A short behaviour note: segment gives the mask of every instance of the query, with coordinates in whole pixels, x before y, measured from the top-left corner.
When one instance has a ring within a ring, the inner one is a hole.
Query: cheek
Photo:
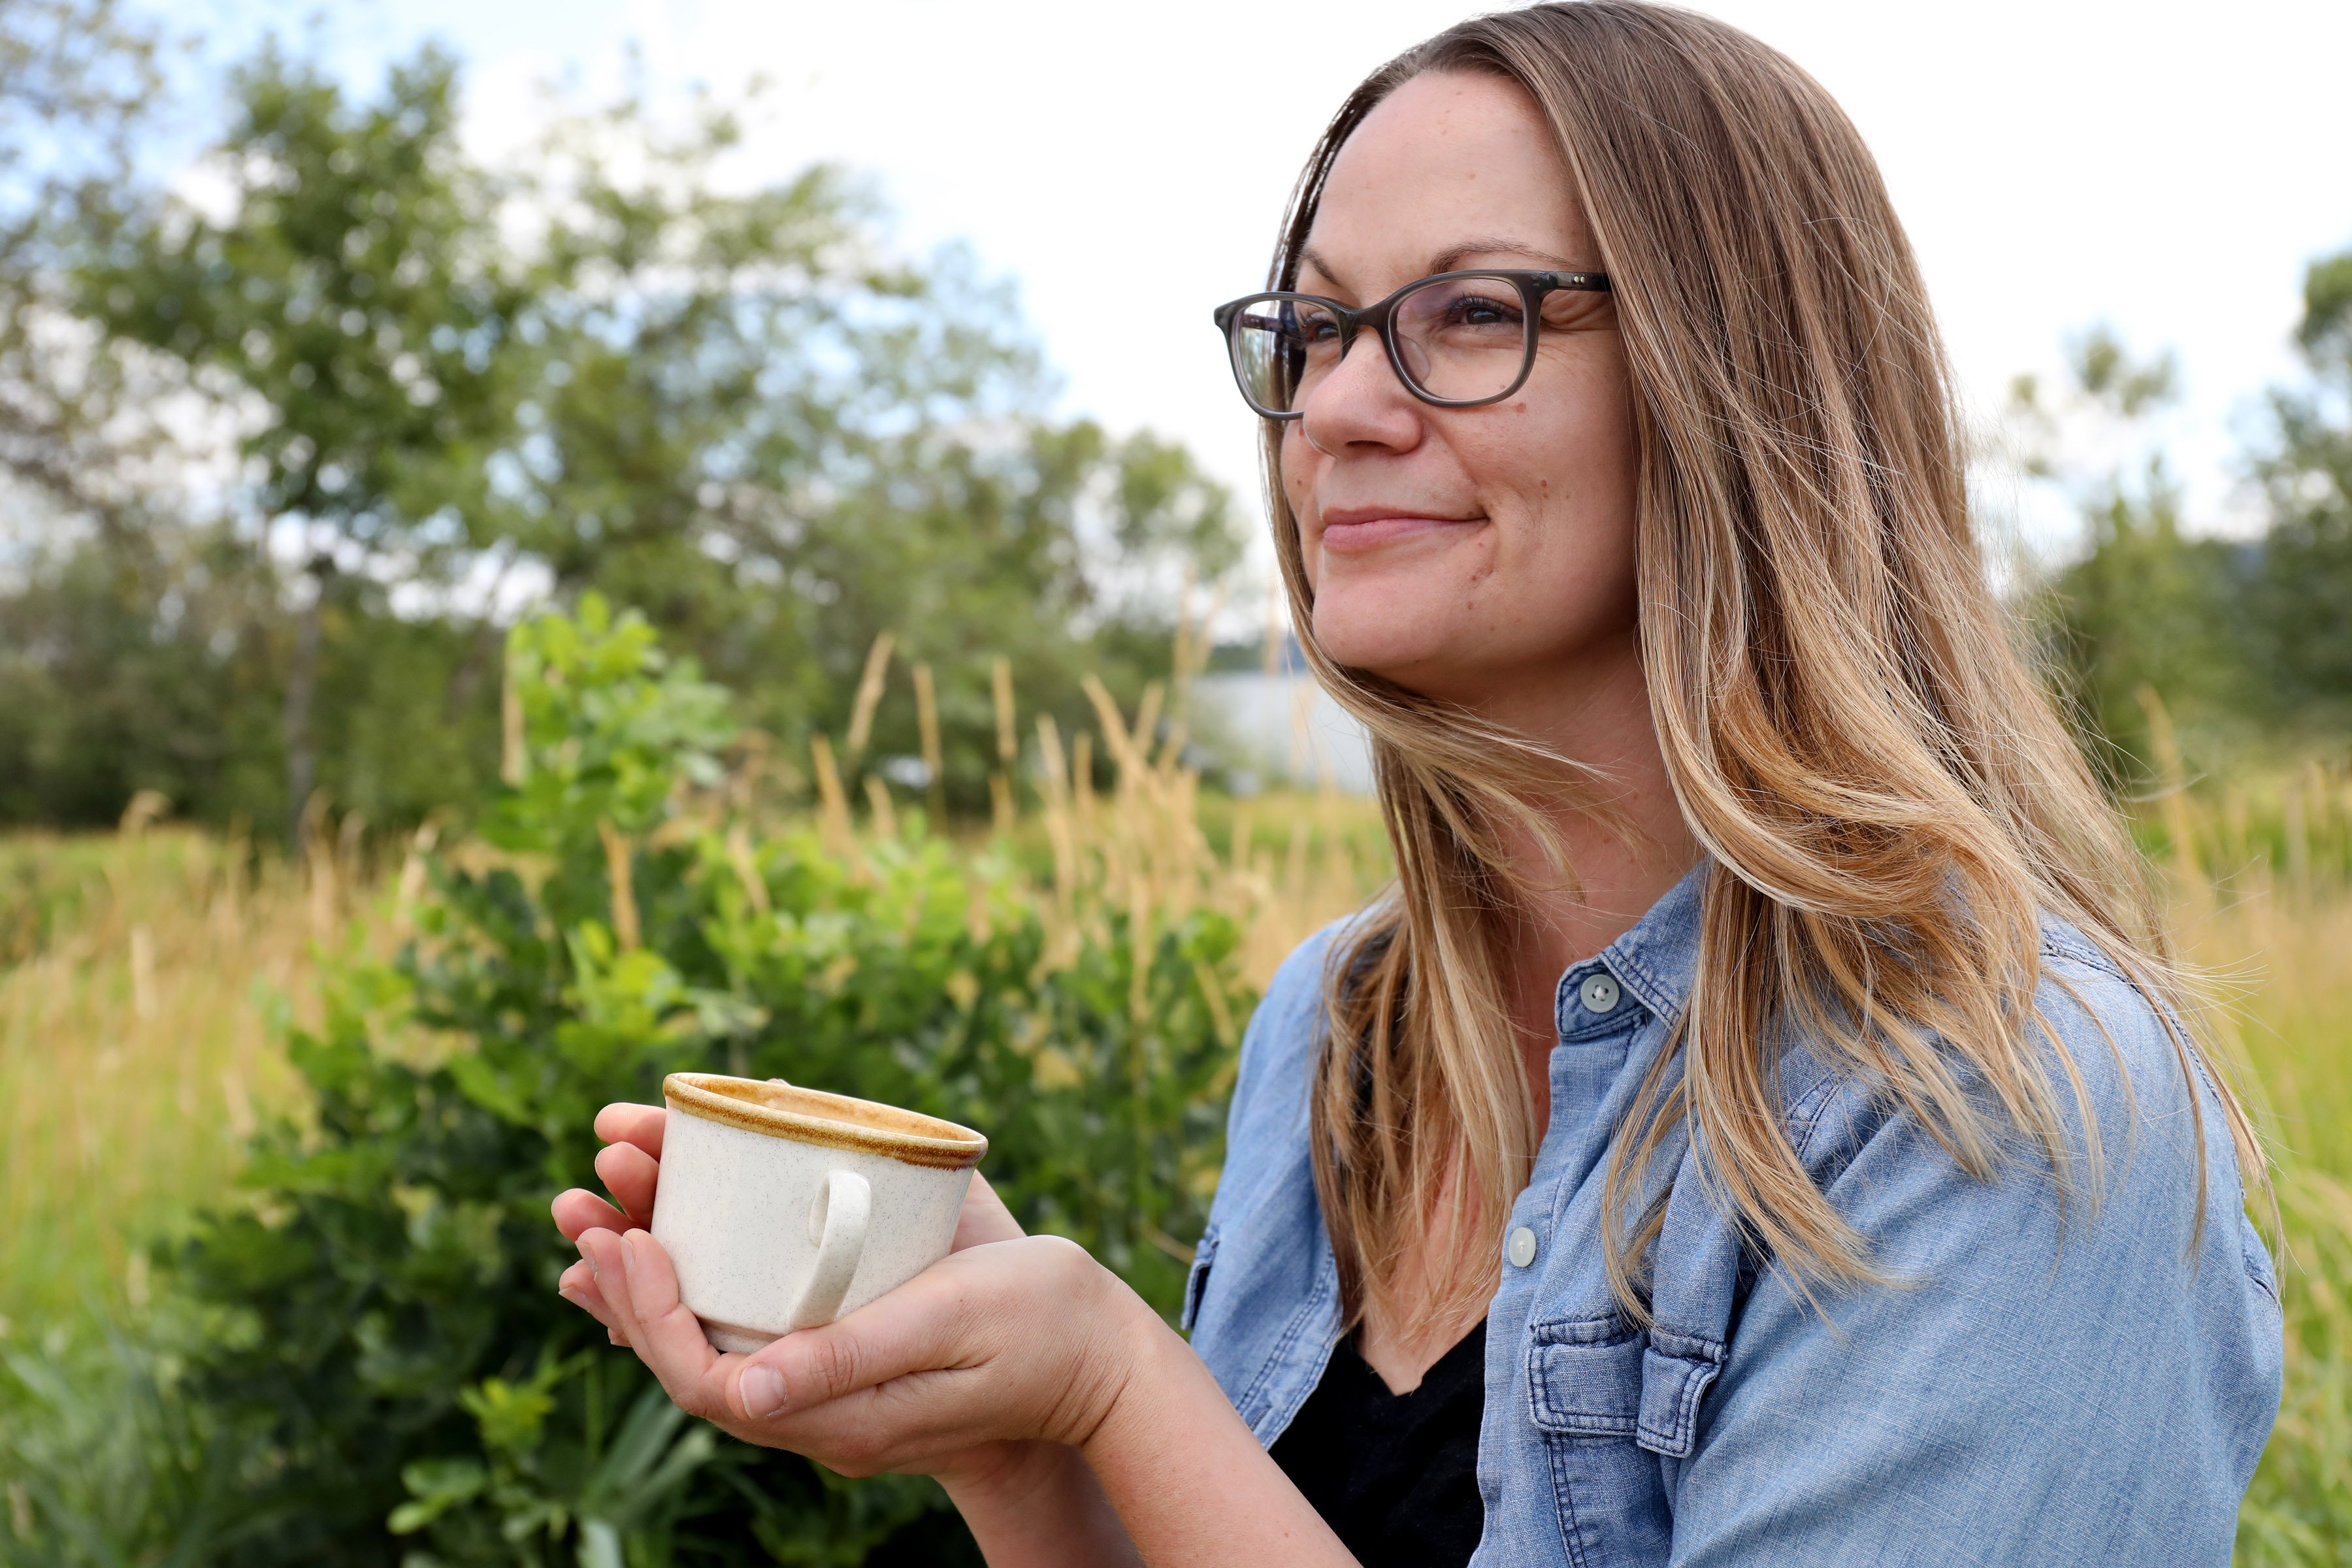
[[[1619,535],[1629,544],[1633,533],[1633,469],[1628,443],[1603,421],[1585,419],[1526,421],[1475,460],[1491,512],[1507,524],[1503,531],[1507,552],[1518,557],[1563,552],[1583,552],[1612,544]]]
[[[1594,395],[1511,406],[1515,418],[1495,422],[1465,462],[1479,475],[1496,523],[1492,579],[1484,586],[1492,612],[1529,636],[1574,641],[1615,627],[1633,614],[1637,483],[1633,430],[1623,402],[1594,390]]]
[[[1321,456],[1306,442],[1297,421],[1286,425],[1279,454],[1279,471],[1282,489],[1299,529],[1303,563],[1310,584],[1318,581],[1319,554],[1312,531],[1305,524]]]
[[[1295,508],[1300,507],[1311,490],[1316,476],[1316,467],[1319,455],[1306,440],[1299,421],[1291,421],[1285,426],[1279,451],[1279,468],[1284,491]]]

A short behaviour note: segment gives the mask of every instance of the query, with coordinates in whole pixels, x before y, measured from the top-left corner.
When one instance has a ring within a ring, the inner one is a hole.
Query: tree
[[[0,470],[19,488],[20,500],[43,502],[55,516],[92,523],[119,552],[136,537],[128,517],[142,497],[125,471],[152,444],[155,432],[128,406],[142,390],[130,366],[99,352],[77,321],[62,263],[89,211],[129,175],[135,137],[148,121],[161,84],[158,31],[123,15],[113,0],[25,0],[0,9]]]
[[[913,267],[887,251],[872,204],[828,167],[745,195],[721,195],[713,170],[742,137],[741,110],[706,99],[679,130],[665,130],[637,100],[555,122],[536,203],[545,212],[542,376],[522,403],[530,448],[520,550],[549,567],[561,595],[593,588],[633,606],[742,696],[752,721],[792,741],[847,721],[867,650],[887,632],[907,661],[935,667],[949,773],[962,801],[982,801],[994,752],[989,665],[1006,658],[1023,692],[1080,718],[1079,676],[1091,668],[1130,695],[1141,683],[1138,643],[1163,666],[1175,582],[1186,570],[1210,579],[1232,564],[1239,547],[1228,499],[1179,446],[1050,417],[1047,387],[1008,297],[952,250]],[[876,752],[918,752],[909,715],[891,712]]]
[[[2261,708],[2248,671],[2246,585],[2260,565],[2260,551],[2239,542],[2193,534],[2184,527],[2181,490],[2158,448],[2142,451],[2136,467],[2097,465],[2083,455],[2095,445],[2147,447],[2147,421],[2178,397],[2177,369],[2168,356],[2137,360],[2112,332],[2102,327],[2084,335],[2070,351],[2069,384],[2053,401],[2028,376],[2011,386],[2011,417],[2028,433],[2027,472],[2062,487],[2084,522],[2082,552],[2036,583],[2027,604],[2058,687],[2089,739],[2095,763],[2117,789],[2138,785],[2154,754],[2143,692],[2153,691],[2201,751],[2242,747]]]
[[[2352,726],[2352,250],[2312,263],[2305,280],[2305,313],[2294,338],[2313,377],[2308,388],[2273,393],[2271,403],[2277,427],[2275,446],[2257,457],[2254,467],[2272,511],[2253,598],[2264,671],[2289,721],[2308,731],[2343,732]]]
[[[720,164],[741,142],[743,105],[704,95],[681,118],[635,94],[592,111],[556,106],[541,145],[493,169],[457,141],[457,70],[445,55],[421,52],[366,103],[272,46],[233,76],[234,121],[208,158],[226,191],[207,207],[139,187],[83,218],[79,308],[119,345],[152,357],[242,420],[246,472],[232,504],[258,573],[295,567],[287,612],[246,634],[280,691],[288,820],[322,782],[399,816],[473,796],[494,709],[499,629],[520,600],[596,592],[643,609],[664,635],[745,694],[746,717],[792,745],[848,720],[868,650],[888,633],[905,660],[931,667],[950,799],[978,805],[996,760],[990,667],[1005,658],[1025,701],[1084,716],[1079,677],[1092,671],[1129,699],[1165,664],[1180,577],[1214,578],[1238,553],[1229,499],[1177,445],[1060,418],[1009,295],[952,250],[915,266],[889,250],[874,204],[828,167],[746,192],[727,190]],[[877,758],[932,752],[895,704],[867,750]],[[408,763],[395,724],[440,750],[415,795],[381,773]],[[402,679],[374,679],[396,657]]]
[[[392,71],[380,100],[357,107],[315,66],[290,60],[272,46],[232,77],[236,116],[209,162],[227,184],[226,211],[206,215],[181,198],[134,192],[81,273],[83,310],[110,332],[179,361],[195,379],[251,411],[242,448],[257,470],[248,496],[268,541],[293,547],[303,581],[283,693],[288,833],[294,834],[317,781],[312,715],[329,598],[338,574],[425,580],[499,536],[489,458],[509,445],[514,316],[528,300],[499,247],[494,194],[457,145],[454,61],[431,47]]]

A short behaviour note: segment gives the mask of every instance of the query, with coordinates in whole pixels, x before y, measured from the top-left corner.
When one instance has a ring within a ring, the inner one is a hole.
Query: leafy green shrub
[[[479,846],[435,858],[395,961],[345,960],[329,984],[326,1022],[290,1047],[313,1100],[307,1121],[266,1132],[247,1171],[246,1202],[212,1218],[177,1255],[179,1279],[223,1321],[187,1373],[215,1426],[247,1444],[239,1563],[841,1563],[955,1560],[971,1551],[933,1482],[906,1477],[847,1482],[796,1458],[748,1447],[680,1418],[631,1357],[553,1292],[572,1255],[547,1217],[554,1193],[592,1180],[592,1114],[609,1100],[655,1100],[664,1073],[691,1068],[776,1077],[905,1105],[981,1127],[993,1141],[984,1170],[1025,1224],[1073,1237],[1171,1313],[1219,1163],[1238,995],[1234,921],[1212,910],[1164,917],[1133,898],[1076,909],[1043,896],[993,852],[961,853],[920,830],[851,842],[797,828],[762,836],[723,789],[727,696],[660,654],[644,623],[589,602],[575,620],[549,616],[517,629],[509,651],[526,722],[528,776],[497,803]]]

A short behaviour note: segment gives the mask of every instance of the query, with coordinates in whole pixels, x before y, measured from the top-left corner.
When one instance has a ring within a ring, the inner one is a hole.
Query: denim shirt
[[[2237,1507],[2274,1417],[2282,1386],[2282,1321],[2270,1258],[2243,1214],[2241,1179],[2219,1101],[2198,1074],[2208,1186],[2194,1253],[2197,1189],[2191,1090],[2158,1013],[2095,947],[2063,921],[2044,921],[2038,1005],[2084,1079],[2106,1157],[2098,1194],[2078,1166],[2063,1198],[2046,1163],[2021,1152],[1987,1182],[1965,1175],[1917,1121],[1792,1044],[1779,1070],[1784,1128],[1813,1182],[1899,1284],[1803,1294],[1778,1263],[1758,1256],[1714,1204],[1684,1140],[1652,1266],[1652,1327],[1622,1319],[1603,1272],[1601,1201],[1611,1141],[1686,996],[1696,955],[1703,863],[1622,938],[1559,982],[1548,1132],[1509,1216],[1500,1286],[1490,1308],[1478,1472],[1486,1521],[1475,1568],[2056,1564],[2227,1564]],[[1188,1285],[1184,1319],[1194,1346],[1261,1443],[1272,1445],[1317,1385],[1340,1333],[1338,1273],[1310,1175],[1307,1099],[1323,1020],[1323,969],[1335,926],[1297,949],[1274,980],[1246,1033],[1230,1121],[1228,1160]],[[2075,1148],[2083,1127],[2063,1076],[2054,1094]]]

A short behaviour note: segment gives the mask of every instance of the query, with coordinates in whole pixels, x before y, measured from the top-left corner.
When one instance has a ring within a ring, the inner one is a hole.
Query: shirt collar
[[[1571,966],[1560,979],[1556,994],[1556,1014],[1563,1037],[1588,1032],[1599,1020],[1589,1016],[1580,1000],[1581,988],[1589,976],[1605,970],[1653,1016],[1668,1021],[1678,1016],[1687,997],[1697,962],[1703,893],[1714,864],[1711,857],[1705,856],[1633,926],[1595,956]]]

